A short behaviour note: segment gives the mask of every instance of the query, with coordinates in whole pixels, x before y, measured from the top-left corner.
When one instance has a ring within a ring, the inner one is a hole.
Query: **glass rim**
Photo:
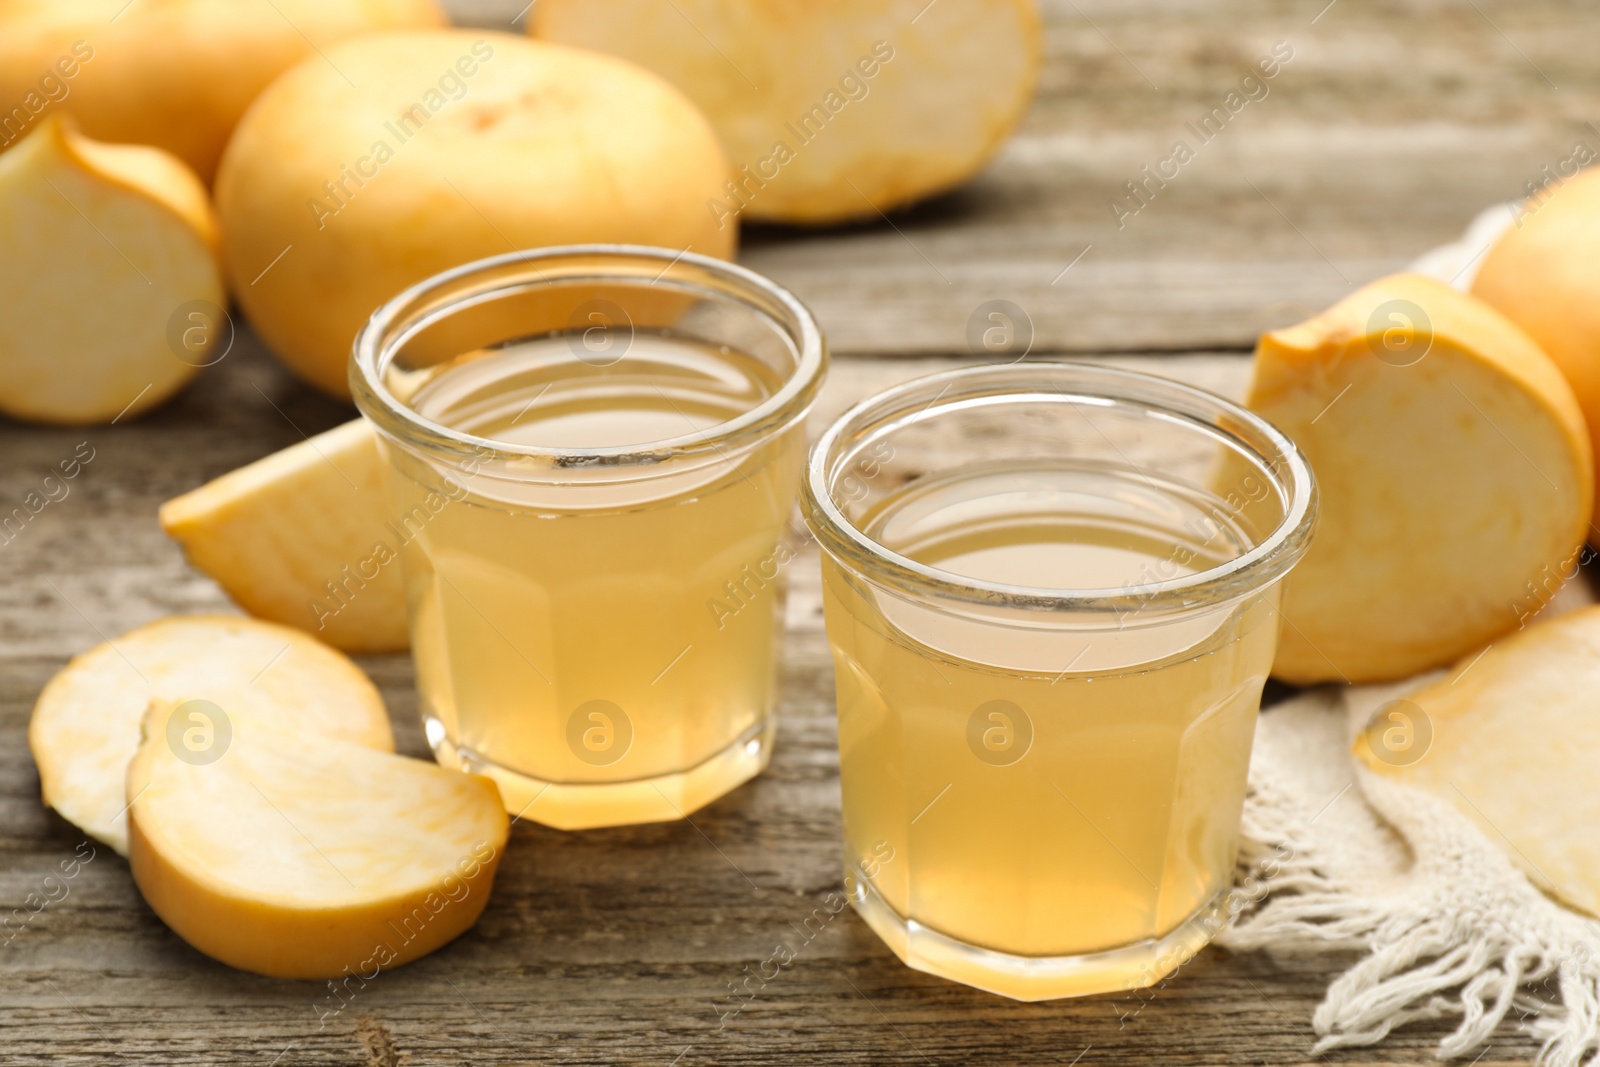
[[[435,274],[407,288],[376,309],[354,339],[348,375],[354,401],[363,414],[391,435],[400,433],[410,444],[562,467],[646,464],[734,449],[777,433],[804,415],[819,392],[828,360],[825,341],[811,311],[791,292],[761,274],[731,262],[683,250],[645,245],[593,243],[551,246],[511,252],[471,261]],[[402,346],[422,329],[454,313],[481,303],[491,293],[588,277],[610,281],[627,280],[627,275],[596,276],[592,270],[563,276],[548,277],[538,269],[567,259],[652,261],[662,268],[647,284],[653,287],[681,263],[697,269],[728,285],[728,292],[709,291],[726,299],[737,299],[741,288],[784,310],[793,322],[783,322],[752,301],[753,309],[767,314],[788,337],[796,352],[796,364],[775,393],[736,417],[692,433],[621,446],[572,448],[526,445],[466,433],[423,416],[390,391],[383,377]],[[482,290],[464,288],[453,298],[430,303],[475,276],[486,276],[526,263],[534,280],[507,278],[504,285]],[[384,421],[373,417],[378,411],[389,417]]]
[[[1043,361],[955,369],[911,379],[865,398],[840,416],[825,430],[810,452],[802,487],[802,509],[822,549],[869,579],[915,595],[932,595],[996,608],[1029,611],[1125,612],[1151,609],[1182,610],[1221,603],[1270,584],[1289,570],[1308,549],[1317,516],[1317,490],[1311,467],[1292,439],[1264,418],[1213,392],[1144,372],[1071,361]],[[1056,399],[1110,400],[1204,425],[1258,461],[1273,481],[1284,506],[1282,520],[1254,547],[1220,564],[1178,578],[1120,586],[1078,589],[1021,586],[980,580],[918,562],[879,543],[852,522],[834,500],[830,487],[841,472],[835,454],[842,439],[912,412],[915,403],[925,401],[910,418],[919,420],[956,403],[1033,395],[1052,392]],[[1047,378],[1075,379],[1077,389],[1067,390]],[[1249,432],[1276,455],[1238,433],[1239,429]],[[1111,397],[1094,389],[1119,389]]]

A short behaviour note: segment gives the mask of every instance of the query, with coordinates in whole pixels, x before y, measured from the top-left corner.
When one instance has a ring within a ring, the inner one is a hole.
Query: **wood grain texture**
[[[1312,1058],[1311,1013],[1338,964],[1206,951],[1158,990],[1028,1006],[1007,1001],[905,969],[848,910],[807,941],[797,928],[840,883],[839,803],[832,694],[813,555],[793,563],[788,662],[776,756],[768,774],[682,823],[568,834],[519,822],[483,921],[444,951],[374,980],[342,1005],[322,986],[241,975],[188,949],[144,907],[121,860],[105,849],[0,949],[0,1064],[683,1064],[1346,1064],[1426,1061],[1446,1024],[1414,1024],[1373,1049]],[[1174,353],[1115,358],[1229,394],[1243,390],[1247,346],[1260,328],[1291,320],[1459,232],[1469,216],[1567,155],[1575,138],[1600,145],[1600,73],[1581,46],[1593,18],[1579,3],[1423,0],[1197,3],[1049,0],[1045,83],[1021,134],[970,188],[878,223],[823,233],[767,229],[747,235],[743,260],[794,288],[816,309],[838,352],[867,358],[839,360],[815,418],[818,424],[870,391],[966,354],[966,320],[982,300],[1013,299],[1032,317],[1035,354]],[[8,512],[82,441],[95,453],[69,490],[0,545],[0,910],[17,909],[83,838],[42,806],[24,731],[34,695],[72,653],[165,614],[225,609],[217,586],[189,569],[155,523],[159,501],[352,416],[350,410],[296,385],[242,331],[235,351],[170,406],[133,423],[76,431],[0,423],[0,512]],[[1296,49],[1284,73],[1139,214],[1117,228],[1105,203],[1240,79],[1247,64],[1281,39]],[[388,699],[403,750],[423,756],[409,660],[395,656],[363,659]],[[728,991],[784,942],[798,957],[734,1015]],[[1507,1025],[1478,1064],[1530,1063],[1537,1046]],[[454,0],[458,15],[478,25],[504,25],[522,2]]]

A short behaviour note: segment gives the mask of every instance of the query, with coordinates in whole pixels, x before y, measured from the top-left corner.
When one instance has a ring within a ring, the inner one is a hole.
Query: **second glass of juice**
[[[1224,925],[1256,714],[1277,643],[1279,581],[1307,548],[1316,506],[1310,470],[1289,439],[1249,412],[1198,389],[1137,373],[1063,363],[963,370],[910,382],[866,401],[832,425],[813,450],[803,504],[823,550],[824,608],[836,673],[847,887],[863,919],[911,966],[1019,999],[1034,1000],[1139,987],[1159,981]]]
[[[357,341],[351,388],[387,454],[392,517],[387,537],[403,567],[425,733],[440,762],[493,777],[510,811],[552,826],[571,829],[678,818],[723,795],[766,767],[772,743],[790,520],[804,457],[804,419],[826,372],[823,341],[808,311],[786,291],[735,265],[673,250],[591,245],[509,255],[464,266],[422,283],[379,310]]]

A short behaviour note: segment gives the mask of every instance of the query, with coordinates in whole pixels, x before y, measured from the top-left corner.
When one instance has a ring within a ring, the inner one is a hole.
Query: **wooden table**
[[[1034,356],[1108,357],[1237,395],[1257,331],[1294,320],[1456,234],[1480,207],[1513,196],[1582,141],[1600,146],[1600,73],[1586,49],[1596,23],[1579,2],[1302,0],[1175,3],[1050,0],[1042,94],[1021,133],[969,188],[879,223],[827,232],[748,232],[742,260],[795,289],[817,312],[840,358],[816,419],[887,383],[967,358],[966,320],[984,300],[1011,299],[1032,318]],[[768,774],[682,823],[569,834],[519,822],[491,903],[477,927],[440,953],[379,978],[319,1027],[326,989],[237,973],[190,950],[145,908],[122,861],[103,847],[70,888],[0,952],[0,1064],[145,1062],[210,1064],[713,1063],[1081,1064],[1310,1062],[1310,1015],[1338,961],[1290,963],[1208,950],[1159,991],[1028,1006],[996,998],[905,969],[849,911],[835,917],[741,1013],[723,1022],[730,984],[771,953],[840,881],[839,807],[831,683],[812,559],[795,565],[785,693],[775,761]],[[18,907],[82,836],[42,806],[24,731],[34,695],[73,652],[165,614],[225,609],[226,599],[158,531],[157,503],[352,414],[294,382],[244,334],[231,355],[170,406],[132,423],[78,431],[0,424],[0,510],[8,511],[83,440],[95,450],[84,475],[0,551],[0,908]],[[1238,82],[1248,64],[1281,40],[1295,52],[1266,99],[1251,104],[1149,205],[1118,228],[1106,203]],[[364,659],[388,699],[404,750],[423,755],[408,658]],[[1418,1024],[1373,1049],[1325,1057],[1339,1063],[1425,1061],[1442,1028]],[[459,18],[503,26],[522,0],[456,0]],[[1527,1063],[1537,1049],[1508,1026],[1478,1063]]]

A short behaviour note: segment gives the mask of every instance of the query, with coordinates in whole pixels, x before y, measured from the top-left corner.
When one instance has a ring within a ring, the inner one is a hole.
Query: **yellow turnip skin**
[[[375,30],[440,26],[447,21],[433,0],[134,0],[0,0],[0,151],[9,147],[47,114],[69,114],[86,135],[99,140],[159,146],[183,160],[209,184],[232,129],[253,99],[277,76],[303,59],[354,35]]]
[[[956,187],[980,171],[1021,120],[1033,96],[1040,68],[1042,33],[1034,0],[963,0],[951,4],[915,0],[542,0],[529,11],[528,31],[539,38],[609,53],[643,65],[682,89],[711,119],[729,154],[735,174],[706,209],[717,217],[818,225],[865,219]]]
[[[1272,674],[1292,684],[1388,682],[1446,665],[1521,627],[1574,571],[1592,507],[1593,474],[1590,441],[1577,400],[1556,366],[1526,333],[1487,304],[1432,278],[1402,273],[1370,283],[1304,323],[1262,335],[1247,405],[1286,432],[1307,456],[1318,483],[1320,510],[1314,544],[1284,582],[1282,631]]]
[[[1591,440],[1600,440],[1600,275],[1595,268],[1600,259],[1600,173],[1586,169],[1551,192],[1534,197],[1523,206],[1515,226],[1506,232],[1485,257],[1473,284],[1473,293],[1499,310],[1535,339],[1561,370],[1574,391],[1590,428]],[[1600,510],[1598,506],[1587,535],[1591,543],[1600,543]]]
[[[405,288],[443,270],[488,256],[552,245],[592,242],[656,245],[727,258],[734,251],[737,227],[719,227],[703,206],[727,180],[728,164],[708,120],[681,93],[640,67],[611,57],[495,32],[441,30],[368,35],[305,61],[264,92],[241,123],[220,167],[216,189],[228,270],[238,302],[267,345],[304,379],[333,395],[347,397],[346,366],[354,335],[377,307]]]

